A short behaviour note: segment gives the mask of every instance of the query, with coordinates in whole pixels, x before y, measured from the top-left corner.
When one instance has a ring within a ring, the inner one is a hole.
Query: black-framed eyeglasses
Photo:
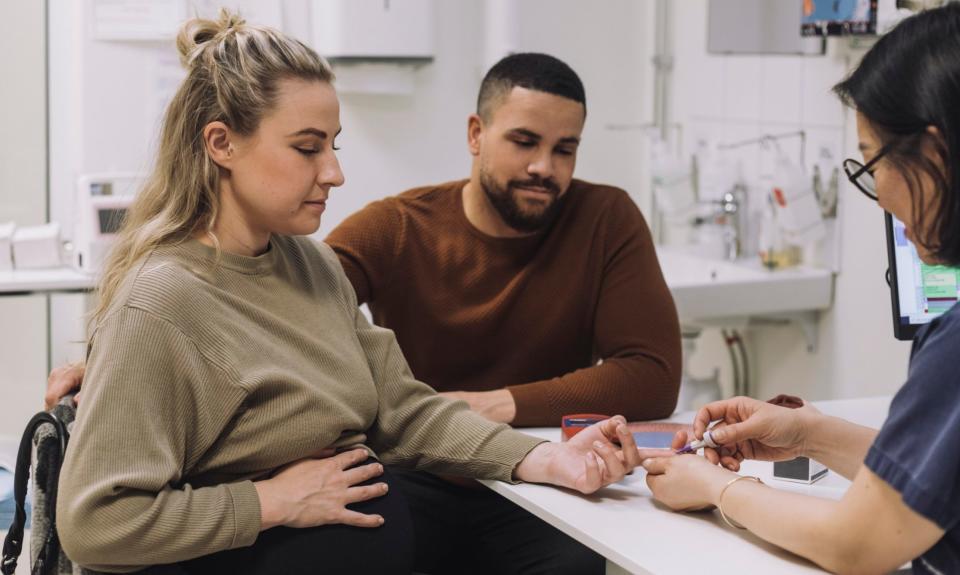
[[[880,150],[866,165],[854,159],[846,159],[843,163],[844,170],[850,182],[856,186],[861,192],[873,201],[877,201],[876,184],[874,177],[870,170],[879,160],[889,152],[890,146],[884,146]]]

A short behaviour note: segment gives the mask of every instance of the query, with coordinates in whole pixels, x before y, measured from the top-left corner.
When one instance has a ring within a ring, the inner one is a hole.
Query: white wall
[[[830,92],[831,87],[842,79],[863,54],[849,48],[847,40],[830,39],[826,56],[715,56],[706,53],[707,0],[688,0],[673,3],[676,65],[673,89],[674,119],[684,125],[684,139],[689,149],[700,137],[721,142],[804,129],[808,134],[806,159],[809,168],[822,145],[828,147],[835,158],[858,157],[854,117]],[[817,331],[820,348],[809,354],[798,327],[756,327],[748,332],[756,396],[766,398],[785,391],[815,399],[891,394],[905,379],[909,345],[893,339],[889,291],[883,279],[886,266],[882,212],[876,205],[866,201],[842,178],[840,193],[839,273],[836,279],[834,308],[822,314]],[[728,365],[727,355],[717,332],[706,332],[692,364],[695,373],[708,373],[713,365]],[[754,146],[732,154],[743,161],[745,176],[753,182],[772,160],[772,152]],[[783,150],[799,158],[798,141],[783,141]]]
[[[46,221],[46,154],[44,2],[33,0],[15,0],[0,3],[0,22],[4,23],[0,41],[0,74],[4,87],[0,92],[0,123],[4,135],[0,140],[0,221],[14,220],[20,225],[36,225]],[[0,435],[19,435],[30,414],[42,407],[42,391],[45,380],[47,356],[46,324],[47,316],[45,298],[38,296],[0,297]]]

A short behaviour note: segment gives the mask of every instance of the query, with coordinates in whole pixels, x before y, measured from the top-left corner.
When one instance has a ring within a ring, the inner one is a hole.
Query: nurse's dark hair
[[[540,53],[516,53],[504,57],[489,70],[482,81],[477,101],[477,114],[485,121],[489,121],[493,112],[515,86],[560,96],[582,104],[586,112],[585,90],[579,77],[570,66],[555,57]]]
[[[921,12],[904,20],[877,41],[850,76],[833,89],[845,103],[854,108],[866,118],[884,146],[889,150],[885,158],[904,176],[911,194],[915,213],[922,224],[914,231],[918,240],[946,265],[960,265],[960,4],[952,3],[939,8]],[[919,190],[922,175],[928,176],[935,186],[934,209],[923,212]],[[930,132],[931,125],[939,134]]]

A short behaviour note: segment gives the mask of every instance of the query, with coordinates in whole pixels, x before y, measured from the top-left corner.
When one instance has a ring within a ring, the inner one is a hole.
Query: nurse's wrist
[[[838,442],[843,441],[843,437],[837,435],[835,427],[831,423],[834,418],[815,411],[802,411],[798,410],[797,414],[800,431],[799,435],[800,443],[799,456],[815,459],[821,459],[830,448]]]
[[[728,483],[741,475],[718,466],[710,476],[707,483],[707,500],[714,506],[719,507],[720,501],[724,490]]]

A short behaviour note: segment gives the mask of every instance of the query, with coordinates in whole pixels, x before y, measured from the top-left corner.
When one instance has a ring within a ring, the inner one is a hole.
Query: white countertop
[[[675,513],[654,502],[645,483],[645,473],[639,467],[633,475],[590,496],[546,486],[528,484],[512,485],[495,481],[482,481],[485,485],[523,507],[604,556],[623,570],[632,573],[672,573],[681,574],[704,573],[747,573],[782,574],[823,573],[816,565],[761,540],[747,531],[733,529],[723,523],[717,512]],[[772,479],[772,462],[744,462],[741,474],[758,476],[766,483],[774,487],[823,497],[840,498],[850,483],[833,471],[812,486]],[[860,424],[879,427],[885,420],[891,397],[814,402],[826,414],[840,416]],[[536,428],[519,430],[539,437],[559,441],[559,428]],[[669,421],[689,423],[694,418],[692,412],[673,415]]]

